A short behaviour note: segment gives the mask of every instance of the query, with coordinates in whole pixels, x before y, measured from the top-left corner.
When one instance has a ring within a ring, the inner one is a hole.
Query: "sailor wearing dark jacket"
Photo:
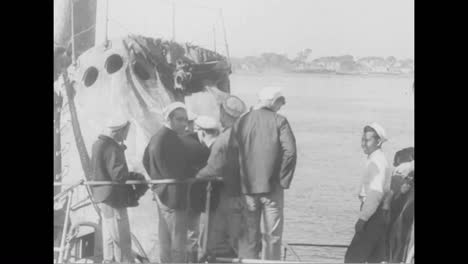
[[[188,164],[185,149],[179,136],[185,133],[187,122],[187,113],[185,104],[179,102],[175,102],[167,106],[164,112],[166,123],[151,139],[145,150],[143,160],[143,164],[151,179],[155,180],[168,179],[184,180],[188,178],[187,171]],[[187,255],[186,245],[187,241],[187,214],[186,210],[187,190],[187,184],[158,184],[153,187],[158,208],[159,216],[159,227],[160,261],[163,263],[186,263]]]
[[[276,112],[285,104],[285,98],[282,94],[280,88],[274,87],[267,87],[260,91],[259,95],[260,103],[257,108],[241,116],[233,131],[239,150],[241,189],[245,204],[244,215],[247,231],[240,236],[239,253],[239,258],[258,258],[262,247],[262,237],[260,229],[260,221],[262,214],[264,219],[264,231],[263,240],[264,244],[262,258],[268,260],[280,260],[281,252],[281,243],[283,228],[283,221],[284,189],[288,189],[292,180],[296,165],[296,141],[290,126],[286,118]]]
[[[92,187],[93,194],[94,198],[101,210],[102,222],[103,250],[103,262],[134,262],[131,247],[131,236],[127,208],[128,196],[126,185],[103,185]],[[106,132],[99,136],[97,141],[92,145],[92,156],[93,180],[98,181],[112,181],[122,183],[129,179],[129,173],[124,152],[125,148],[123,142],[127,137],[130,124],[127,120],[117,118],[110,121],[107,126]]]

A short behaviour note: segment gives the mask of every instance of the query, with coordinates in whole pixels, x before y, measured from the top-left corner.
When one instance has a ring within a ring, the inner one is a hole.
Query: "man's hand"
[[[355,227],[355,232],[358,233],[364,230],[364,228],[366,221],[365,221],[361,219],[359,219],[356,224]]]
[[[397,175],[405,177],[414,170],[414,161],[412,162],[405,162],[401,164],[397,167],[395,169],[395,175]]]

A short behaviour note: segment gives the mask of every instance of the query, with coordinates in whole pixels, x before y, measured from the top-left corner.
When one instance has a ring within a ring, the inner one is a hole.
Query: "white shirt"
[[[390,169],[386,157],[381,149],[378,149],[370,154],[366,162],[366,168],[361,183],[359,197],[363,204],[360,213],[359,218],[366,221],[373,215],[382,201],[385,195],[390,189],[391,178]]]

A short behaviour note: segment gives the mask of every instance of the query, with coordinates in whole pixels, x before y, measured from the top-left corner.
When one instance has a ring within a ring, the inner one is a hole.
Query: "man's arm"
[[[280,183],[282,187],[286,189],[289,188],[291,182],[295,171],[296,164],[297,158],[296,145],[296,141],[294,135],[288,122],[286,118],[281,121],[279,131],[279,138],[281,146],[282,152],[282,158],[280,170]]]
[[[359,215],[359,218],[366,221],[375,213],[378,207],[382,201],[384,197],[384,191],[385,171],[378,168],[378,167],[373,161],[367,169],[367,174],[368,172],[371,179],[369,190]]]
[[[126,181],[128,177],[129,173],[125,158],[125,156],[118,152],[118,150],[114,147],[107,149],[104,154],[105,161],[106,163],[107,169],[112,180],[112,181],[121,182],[121,183]]]
[[[225,158],[226,152],[225,145],[228,142],[224,142],[225,138],[220,136],[216,141],[213,146],[208,159],[207,165],[203,168],[197,173],[196,178],[205,178],[212,177],[221,176],[223,167],[226,161],[226,156]]]

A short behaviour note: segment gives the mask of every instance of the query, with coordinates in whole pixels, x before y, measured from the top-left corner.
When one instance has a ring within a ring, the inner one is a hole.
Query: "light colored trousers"
[[[115,208],[104,203],[98,203],[101,210],[102,220],[103,255],[103,262],[134,262],[133,252],[132,254],[131,235],[129,222],[127,208]]]
[[[218,206],[214,212],[210,213],[210,217],[208,239],[207,247],[209,252],[217,256],[227,256],[233,253],[238,254],[238,242],[242,226],[242,216],[243,202],[241,197],[229,197],[223,192],[221,192]],[[202,245],[205,238],[206,226],[205,227],[206,214],[203,212],[203,220],[201,224],[201,237]]]
[[[163,204],[162,204],[157,195],[155,195],[158,208],[159,218],[159,225],[158,230],[160,250],[160,263],[187,263],[187,241],[188,219],[187,210],[177,210],[169,208]]]
[[[279,186],[269,193],[261,194],[243,195],[244,203],[243,217],[246,225],[246,229],[242,234],[239,240],[239,258],[258,259],[260,252],[263,247],[262,259],[267,260],[281,260],[281,247],[283,227],[284,221],[283,216],[284,194],[284,190]],[[262,230],[261,227],[261,220],[263,219]],[[263,237],[261,232],[263,230]]]

